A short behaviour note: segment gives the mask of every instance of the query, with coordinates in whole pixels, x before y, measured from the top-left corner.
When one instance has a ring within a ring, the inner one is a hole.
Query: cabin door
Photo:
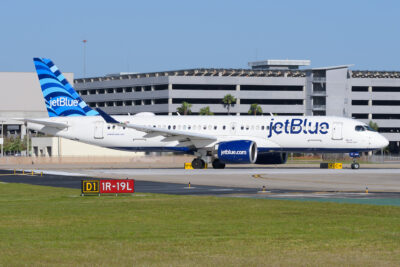
[[[333,123],[332,138],[334,140],[342,140],[343,138],[342,132],[343,124],[342,122],[335,122]]]
[[[94,131],[94,138],[97,139],[102,139],[104,138],[103,133],[103,128],[104,122],[100,121],[96,121],[98,122],[95,122]]]

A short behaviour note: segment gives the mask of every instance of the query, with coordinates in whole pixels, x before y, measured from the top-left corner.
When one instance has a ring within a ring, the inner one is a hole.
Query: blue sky
[[[268,59],[310,59],[313,67],[349,64],[356,64],[352,69],[400,70],[400,1],[359,1],[355,0],[315,1],[258,1],[254,0],[238,1],[210,0],[194,1],[173,0],[165,1],[123,1],[119,0],[107,1],[85,1],[81,0],[57,1],[40,0],[34,1],[18,1],[2,0],[0,12],[0,71],[34,71],[32,57],[50,57],[62,71],[75,73],[75,77],[83,77],[83,45],[82,40],[87,39],[86,76],[98,76],[110,73],[127,72],[145,72],[207,67],[224,68],[246,68],[249,61]]]

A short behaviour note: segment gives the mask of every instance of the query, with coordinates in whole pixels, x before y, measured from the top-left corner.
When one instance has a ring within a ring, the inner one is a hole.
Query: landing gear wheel
[[[219,159],[215,159],[212,163],[213,168],[216,169],[224,169],[225,167],[225,163],[222,163]]]
[[[204,169],[205,165],[205,163],[202,159],[198,158],[194,158],[196,159],[193,159],[192,164],[193,169]]]
[[[360,168],[360,164],[356,162],[355,162],[351,164],[351,168],[354,169],[359,169]]]

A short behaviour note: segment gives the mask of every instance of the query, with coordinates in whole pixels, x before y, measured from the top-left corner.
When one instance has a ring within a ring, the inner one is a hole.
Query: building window
[[[400,87],[372,87],[372,92],[400,92]]]
[[[173,89],[180,90],[236,90],[236,85],[220,85],[200,84],[173,84],[172,87]]]
[[[303,86],[289,86],[271,85],[241,85],[240,88],[241,91],[303,91]]]
[[[353,113],[352,116],[352,118],[359,119],[368,119],[368,113],[364,114],[360,113]]]
[[[368,92],[368,87],[366,86],[352,86],[352,92]]]
[[[352,105],[368,105],[368,100],[352,100]]]
[[[155,85],[154,88],[155,91],[164,90],[168,90],[168,84],[163,84],[161,85]]]
[[[373,100],[372,103],[372,105],[377,106],[400,106],[400,100]]]
[[[372,119],[381,119],[385,120],[394,119],[400,119],[400,114],[372,114]]]

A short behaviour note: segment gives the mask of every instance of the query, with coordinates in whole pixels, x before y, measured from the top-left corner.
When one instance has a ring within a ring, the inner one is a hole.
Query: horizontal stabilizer
[[[68,124],[55,122],[44,121],[40,120],[28,119],[23,119],[22,121],[38,124],[44,125],[44,126],[56,128],[60,129],[64,129],[69,127]]]

